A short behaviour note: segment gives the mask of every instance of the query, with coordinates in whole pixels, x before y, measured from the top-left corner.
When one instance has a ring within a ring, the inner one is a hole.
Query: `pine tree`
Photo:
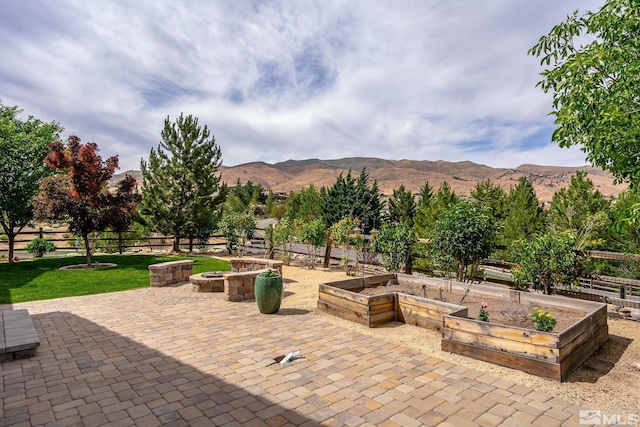
[[[490,213],[493,219],[496,223],[500,223],[504,220],[505,214],[504,203],[505,205],[506,192],[499,186],[494,184],[491,180],[488,179],[480,182],[470,191],[471,198],[477,202],[481,206],[485,207]]]
[[[519,178],[518,184],[510,189],[505,202],[505,209],[507,213],[503,224],[502,237],[504,244],[509,244],[514,241],[522,239],[529,240],[537,233],[544,230],[544,212],[539,202],[532,184],[525,176]]]
[[[401,185],[398,189],[394,189],[392,197],[387,201],[388,209],[388,214],[387,218],[390,223],[395,224],[407,224],[410,228],[413,227],[414,217],[416,209],[416,203],[413,194],[409,191],[405,189],[404,185]]]
[[[548,211],[547,222],[551,230],[555,232],[570,231],[576,238],[576,249],[600,248],[604,243],[609,222],[608,213],[611,204],[595,187],[592,181],[588,179],[585,171],[577,171],[571,178],[570,185],[566,188],[562,188],[554,194]]]
[[[198,123],[198,119],[190,115],[184,117],[182,113],[173,124],[167,116],[161,136],[162,140],[157,150],[152,148],[148,162],[142,160],[141,167],[143,177],[142,200],[139,211],[141,216],[152,229],[164,234],[174,235],[173,250],[180,251],[180,238],[199,239],[205,240],[217,227],[221,214],[221,208],[228,191],[225,185],[220,184],[220,175],[215,175],[221,164],[221,150],[205,124],[203,129]]]
[[[435,228],[436,223],[443,213],[447,211],[452,206],[459,202],[459,198],[448,183],[444,181],[439,188],[437,192],[428,205],[421,203],[416,212],[414,220],[414,228],[419,237],[428,237]]]

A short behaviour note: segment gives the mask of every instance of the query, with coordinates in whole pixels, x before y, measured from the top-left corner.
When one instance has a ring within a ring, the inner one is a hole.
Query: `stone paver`
[[[0,368],[0,425],[192,425],[299,426],[442,425],[465,426],[510,425],[578,425],[578,408],[567,402],[496,377],[470,370],[398,345],[346,330],[306,311],[285,309],[276,315],[260,315],[255,302],[232,303],[215,294],[195,293],[186,285],[3,306],[0,310],[28,308],[41,342],[34,358],[4,362]],[[302,357],[282,367],[273,359],[299,349]]]

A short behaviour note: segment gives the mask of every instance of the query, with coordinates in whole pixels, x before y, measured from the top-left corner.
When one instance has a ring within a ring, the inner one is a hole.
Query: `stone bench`
[[[192,285],[192,290],[196,292],[224,292],[225,297],[228,301],[237,302],[254,299],[255,295],[254,291],[255,279],[259,274],[269,269],[277,271],[282,276],[282,270],[283,262],[275,260],[255,258],[234,258],[230,260],[232,272],[212,272],[211,276],[218,276],[216,277],[206,277],[209,273],[203,273],[189,276],[189,280]]]
[[[4,362],[12,360],[28,358],[34,355],[36,348],[41,344],[28,311],[24,309],[3,311],[0,316],[0,362]]]
[[[188,282],[193,270],[193,260],[182,260],[180,261],[172,261],[149,265],[150,277],[150,287],[161,287],[179,283]]]

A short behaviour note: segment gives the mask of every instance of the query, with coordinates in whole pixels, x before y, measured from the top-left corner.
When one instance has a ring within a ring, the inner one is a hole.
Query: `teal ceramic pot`
[[[278,275],[277,276],[265,277],[258,275],[255,280],[254,292],[256,301],[260,312],[264,314],[273,314],[278,312],[280,307],[283,295],[283,285],[282,276]]]

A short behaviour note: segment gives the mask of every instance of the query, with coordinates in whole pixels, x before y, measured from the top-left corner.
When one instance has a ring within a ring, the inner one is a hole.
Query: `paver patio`
[[[28,308],[41,341],[34,358],[3,363],[0,369],[0,425],[25,426],[103,425],[248,426],[315,426],[320,425],[377,426],[553,426],[578,424],[578,406],[514,383],[430,357],[410,349],[347,330],[303,310],[284,309],[277,315],[260,315],[255,302],[233,303],[224,301],[218,294],[193,293],[188,286],[175,286],[3,306],[0,309]],[[303,357],[283,367],[274,362],[274,358],[299,349]]]

